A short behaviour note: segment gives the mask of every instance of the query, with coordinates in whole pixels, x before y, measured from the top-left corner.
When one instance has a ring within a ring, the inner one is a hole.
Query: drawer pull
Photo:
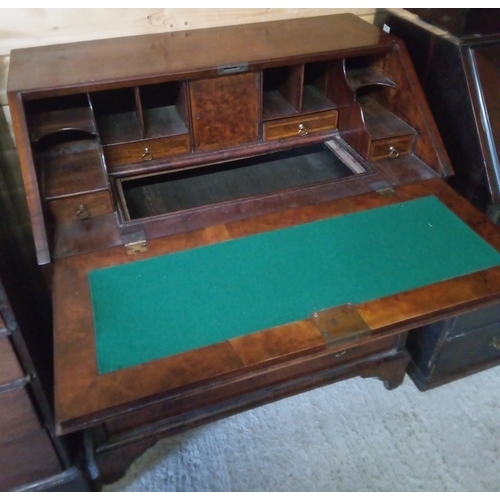
[[[86,205],[80,204],[76,212],[76,215],[79,220],[86,220],[90,218],[90,211],[84,206]]]
[[[490,346],[497,350],[500,350],[500,338],[498,337],[493,337],[490,341]]]
[[[145,147],[144,152],[142,155],[142,160],[146,161],[150,161],[153,160],[153,153],[148,149],[150,148],[146,148]]]
[[[343,356],[347,351],[348,350],[345,350],[341,352],[336,354],[335,355],[336,358]]]
[[[309,133],[308,129],[302,124],[299,124],[298,129],[298,135],[301,136],[307,136]]]
[[[399,157],[400,153],[399,152],[394,146],[390,146],[389,149],[389,153],[388,158],[393,159]]]

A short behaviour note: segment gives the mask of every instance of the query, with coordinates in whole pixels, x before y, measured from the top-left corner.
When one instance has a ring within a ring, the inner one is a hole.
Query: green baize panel
[[[98,270],[89,272],[99,373],[106,373],[223,341],[308,317],[312,312],[348,303],[357,304],[500,265],[500,254],[474,232],[436,198],[430,196],[407,202],[336,217]]]

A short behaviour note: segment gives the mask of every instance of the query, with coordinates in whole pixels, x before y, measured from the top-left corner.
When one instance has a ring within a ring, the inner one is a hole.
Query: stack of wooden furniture
[[[380,24],[386,24],[394,35],[400,37],[406,44],[419,79],[455,171],[455,175],[449,179],[449,184],[496,223],[500,225],[500,99],[498,91],[500,84],[500,12],[496,9],[408,9],[412,13],[397,8],[380,18]],[[412,356],[409,373],[419,388],[428,389],[500,363],[500,304],[487,309],[463,315],[411,332],[408,345]]]
[[[242,336],[106,372],[99,370],[89,276],[96,269],[145,262],[149,259],[335,217],[348,216],[379,208],[396,209],[406,203],[433,196],[495,253],[500,249],[499,229],[441,180],[454,173],[404,45],[396,38],[350,14],[125,38],[16,50],[11,53],[8,95],[39,265],[45,267],[53,298],[56,430],[59,435],[85,434],[88,472],[96,482],[113,481],[122,475],[131,461],[161,437],[286,396],[352,376],[379,377],[391,389],[402,382],[410,358],[405,346],[407,330],[500,302],[500,266],[494,265],[461,276],[319,312]],[[149,344],[149,313],[133,321],[145,344]],[[124,296],[141,299],[143,284],[122,291]],[[129,345],[125,332],[115,350]]]
[[[31,491],[86,490],[86,484],[81,474],[74,466],[77,452],[74,443],[55,437],[53,416],[52,335],[51,300],[40,269],[37,264],[26,201],[16,152],[3,112],[0,116],[0,359],[0,490]]]

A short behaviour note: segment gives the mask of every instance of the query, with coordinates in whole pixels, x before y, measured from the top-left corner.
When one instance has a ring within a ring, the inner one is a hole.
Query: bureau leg
[[[388,390],[392,390],[400,386],[403,382],[410,359],[409,353],[405,350],[397,352],[394,357],[375,366],[371,366],[367,369],[360,373],[360,377],[367,378],[376,377],[384,383],[384,387]]]

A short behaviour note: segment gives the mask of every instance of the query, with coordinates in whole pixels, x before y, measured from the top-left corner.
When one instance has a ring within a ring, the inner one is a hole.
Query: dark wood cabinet
[[[426,390],[499,364],[500,360],[500,306],[497,304],[422,327],[410,332],[408,338],[408,348],[412,355],[412,359],[409,366],[409,373],[419,389]]]
[[[391,32],[405,41],[419,78],[456,173],[449,181],[450,185],[477,207],[496,223],[500,225],[500,101],[498,90],[500,83],[500,12],[496,9],[408,9],[420,15],[421,20],[401,10],[384,15],[380,22],[390,27]],[[427,326],[410,333],[408,347],[411,354],[410,373],[419,388],[425,390],[497,364],[500,360],[496,339],[500,334],[500,311],[496,305]],[[436,30],[434,25],[450,31]]]
[[[88,472],[98,482],[117,480],[129,463],[159,438],[264,403],[352,376],[379,377],[390,390],[402,382],[410,358],[405,347],[407,331],[500,301],[500,230],[441,180],[454,173],[403,43],[351,14],[259,24],[17,50],[11,54],[8,94],[39,264],[45,266],[53,301],[56,428],[59,435],[85,434]],[[431,205],[486,257],[480,265],[451,255],[445,222],[435,231]],[[303,301],[343,283],[347,286],[338,302],[317,298],[310,311],[302,312]],[[115,285],[113,296],[96,302],[96,278],[115,269],[118,274],[99,283]],[[426,205],[425,220],[401,219],[401,210]],[[437,277],[421,281],[420,265],[426,263]],[[323,224],[348,224],[333,238],[334,229],[316,230]],[[339,274],[327,279],[323,264],[336,263]],[[367,282],[351,273],[368,261]],[[192,347],[164,352],[170,343],[191,342]],[[161,262],[173,265],[166,270],[145,270]],[[463,270],[442,275],[449,262]],[[393,239],[402,253],[389,258]],[[206,278],[213,289],[202,297]],[[122,270],[131,270],[128,281],[122,282]],[[233,307],[225,307],[238,296],[245,297]],[[190,259],[190,264],[175,264],[172,259]],[[175,313],[165,313],[174,302],[179,306]],[[109,365],[105,353],[119,356]],[[406,236],[390,233],[397,225]],[[98,318],[110,320],[102,331]],[[106,345],[107,333],[119,336]],[[273,276],[276,289],[265,289]],[[373,216],[378,222],[355,222]],[[240,329],[248,321],[256,330]],[[263,279],[260,264],[269,266]],[[123,314],[112,309],[119,301]],[[398,284],[409,277],[411,284]]]
[[[377,22],[381,25],[386,24],[394,34],[402,39],[406,45],[456,174],[448,181],[455,189],[496,222],[500,221],[500,128],[498,90],[500,83],[500,17],[498,9],[410,9],[440,27],[449,28],[451,32],[441,31],[401,9],[384,14]],[[474,21],[475,30],[469,29],[463,30],[456,26],[454,31],[452,19],[459,24],[466,23],[468,19]],[[450,25],[443,22],[444,17],[449,19]]]

